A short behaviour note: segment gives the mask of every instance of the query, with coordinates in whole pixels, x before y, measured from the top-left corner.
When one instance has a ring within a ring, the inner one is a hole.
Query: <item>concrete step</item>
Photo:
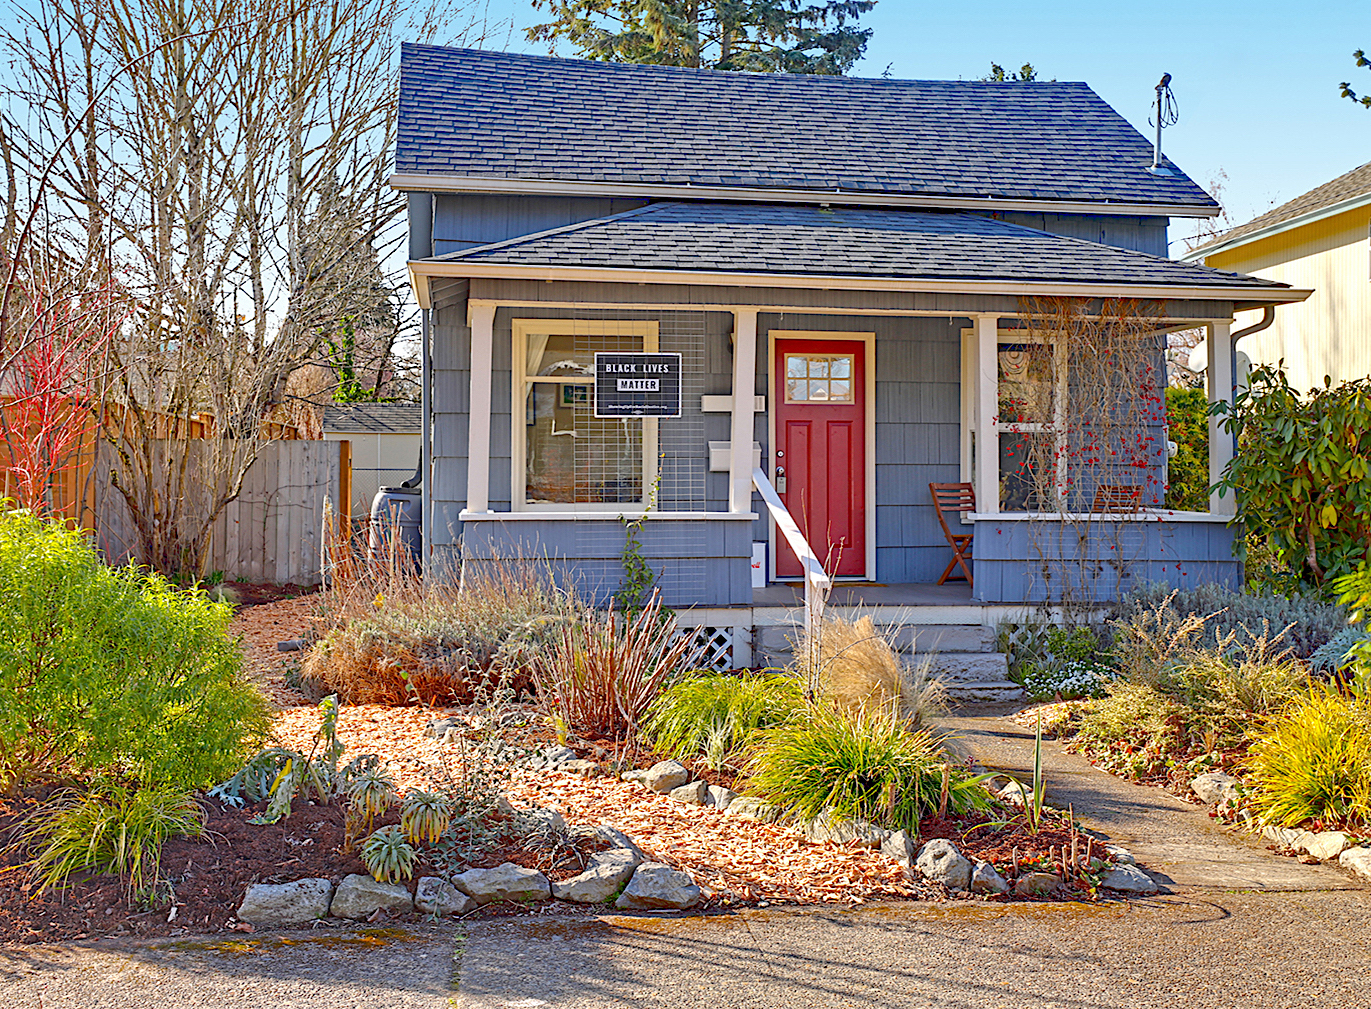
[[[967,652],[941,652],[932,657],[932,664],[935,675],[949,685],[1008,681],[1008,669],[1007,658],[1003,653]]]
[[[987,681],[952,683],[947,684],[948,695],[951,700],[962,702],[973,702],[978,701],[993,702],[1025,701],[1027,696],[1019,685],[1007,680],[1002,681]]]
[[[995,648],[996,629],[979,625],[925,625],[906,623],[894,627],[882,628],[897,649],[916,653],[937,652],[993,652]]]

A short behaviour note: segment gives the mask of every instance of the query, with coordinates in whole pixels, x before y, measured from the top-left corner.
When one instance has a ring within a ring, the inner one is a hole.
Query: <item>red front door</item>
[[[838,576],[861,577],[866,576],[865,343],[851,340],[778,339],[775,345],[774,405],[776,437],[774,473],[777,492],[827,571]],[[801,565],[782,536],[776,539],[776,571],[779,578],[802,577]]]

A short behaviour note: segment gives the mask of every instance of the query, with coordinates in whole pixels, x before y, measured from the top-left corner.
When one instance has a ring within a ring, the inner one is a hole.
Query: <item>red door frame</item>
[[[784,469],[786,488],[779,496],[830,573],[843,578],[869,578],[870,495],[868,466],[871,443],[869,334],[835,333],[773,334],[771,347],[772,467],[773,483]],[[851,354],[854,362],[850,403],[841,404],[822,402],[786,403],[786,355],[800,353],[810,355]],[[773,577],[787,581],[801,577],[800,565],[788,545],[773,532]],[[845,472],[832,472],[835,464]],[[823,530],[810,528],[817,523]]]

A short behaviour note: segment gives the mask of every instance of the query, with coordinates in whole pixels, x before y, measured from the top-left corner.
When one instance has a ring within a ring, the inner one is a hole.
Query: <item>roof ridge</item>
[[[571,233],[596,225],[639,215],[677,205],[680,201],[666,201],[650,204],[618,213],[545,230],[500,241],[471,247],[427,258],[432,261],[452,261],[477,252],[487,252],[516,246],[523,243],[566,233]]]

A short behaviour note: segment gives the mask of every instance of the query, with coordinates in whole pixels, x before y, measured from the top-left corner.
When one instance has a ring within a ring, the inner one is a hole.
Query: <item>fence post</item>
[[[339,482],[338,521],[339,531],[347,530],[346,536],[351,534],[352,479],[352,453],[350,440],[340,440],[339,445]]]

